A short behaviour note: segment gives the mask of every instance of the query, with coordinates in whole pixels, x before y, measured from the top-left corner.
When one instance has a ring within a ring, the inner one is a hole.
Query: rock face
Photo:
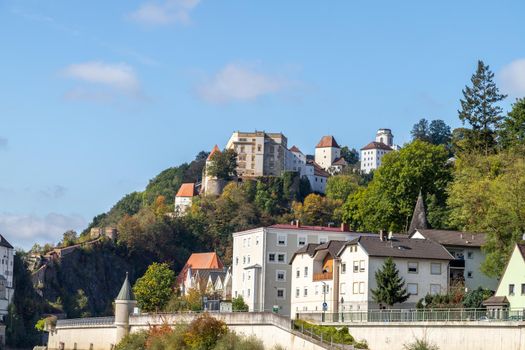
[[[45,300],[58,307],[62,306],[64,312],[69,318],[76,317],[112,315],[113,311],[112,303],[118,293],[122,283],[123,276],[129,271],[131,281],[135,280],[135,276],[140,276],[143,271],[136,271],[124,252],[119,251],[119,248],[109,241],[102,241],[97,244],[77,249],[70,253],[47,263],[46,267],[37,271],[39,281],[37,288]],[[37,276],[33,274],[33,283]]]

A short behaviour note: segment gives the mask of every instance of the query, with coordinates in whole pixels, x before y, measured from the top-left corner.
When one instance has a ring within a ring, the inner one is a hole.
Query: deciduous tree
[[[166,263],[154,263],[149,266],[146,272],[142,277],[138,279],[133,288],[139,307],[145,312],[158,311],[163,310],[166,305],[169,301],[173,293],[173,287],[175,280],[175,274]]]

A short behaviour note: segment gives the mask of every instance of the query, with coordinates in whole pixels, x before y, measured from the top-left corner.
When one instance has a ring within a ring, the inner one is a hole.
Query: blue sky
[[[511,95],[503,105],[506,110],[515,97],[525,96],[525,53],[523,17],[525,1],[358,2],[354,1],[254,1],[170,0],[148,1],[79,1],[4,0],[0,2],[0,231],[15,245],[27,248],[34,242],[56,242],[67,228],[82,229],[94,215],[108,210],[124,194],[141,189],[161,170],[190,160],[201,150],[209,150],[217,142],[222,148],[233,130],[255,130],[280,131],[305,152],[311,152],[322,135],[333,134],[340,144],[358,148],[370,141],[379,127],[391,127],[399,145],[409,140],[410,127],[421,117],[443,119],[453,127],[458,127],[457,112],[461,91],[475,69],[477,59],[482,59],[492,67],[501,90]]]

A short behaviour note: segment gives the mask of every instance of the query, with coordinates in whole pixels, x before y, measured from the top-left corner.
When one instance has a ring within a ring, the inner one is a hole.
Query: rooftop
[[[221,152],[219,148],[216,144],[210,153],[207,158],[208,161],[212,159],[211,158],[214,154],[218,152],[218,153],[222,153]]]
[[[209,252],[205,253],[193,253],[189,258],[178,276],[177,281],[179,284],[183,281],[186,276],[187,272],[191,267],[192,270],[201,269],[223,269],[224,267],[223,263],[215,252]]]
[[[3,237],[4,236],[0,234],[0,246],[10,249],[14,249],[12,245]]]
[[[195,191],[195,184],[193,183],[183,183],[180,187],[176,195],[176,197],[191,197],[195,196],[196,192]]]
[[[292,224],[275,224],[268,227],[271,228],[278,229],[301,230],[317,231],[336,232],[344,232],[349,233],[352,232],[347,229],[349,228],[344,227],[339,227],[317,226],[296,225]]]
[[[332,240],[320,245],[315,248],[315,252],[326,250],[334,257],[336,257],[341,249],[344,247],[347,242],[347,241]]]
[[[314,174],[315,176],[328,177],[331,175],[327,172],[319,165],[314,161],[308,161],[308,164],[312,165],[314,168]]]
[[[374,141],[372,142],[371,142],[362,148],[360,149],[363,150],[369,150],[376,149],[387,150],[391,150],[393,149],[389,146],[381,142],[378,142]]]
[[[298,147],[294,145],[289,149],[292,152],[298,153],[302,153]]]
[[[445,230],[427,229],[417,229],[417,231],[427,239],[431,240],[446,246],[482,247],[486,241],[486,234],[482,233],[470,233],[458,231]]]
[[[320,148],[331,147],[340,148],[340,147],[333,136],[329,135],[330,136],[323,136],[319,142],[316,146],[316,148]]]

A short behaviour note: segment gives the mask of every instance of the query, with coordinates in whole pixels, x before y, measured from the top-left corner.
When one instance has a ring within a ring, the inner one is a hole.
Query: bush
[[[229,332],[229,333],[222,337],[216,344],[213,350],[264,350],[264,346],[261,340],[257,339],[255,336],[245,337],[239,336],[233,332]]]
[[[408,344],[404,344],[404,349],[407,350],[439,350],[439,348],[434,344],[425,339],[417,339],[413,342]]]
[[[212,349],[220,338],[228,333],[228,329],[225,323],[207,314],[204,314],[190,323],[184,337],[184,341],[189,345],[191,349]]]
[[[115,350],[141,350],[145,349],[146,341],[148,337],[148,331],[140,331],[138,332],[132,333],[123,338],[115,348]]]
[[[240,294],[237,298],[233,298],[232,301],[232,310],[235,312],[247,312],[249,309],[248,305],[245,303],[243,298]]]
[[[352,335],[349,332],[348,327],[345,326],[341,327],[318,325],[311,324],[302,320],[295,320],[294,325],[295,329],[305,329],[312,332],[320,338],[322,334],[323,339],[329,340],[332,339],[335,343],[348,345],[352,345],[356,344],[356,342]],[[368,347],[364,347],[365,349]]]

